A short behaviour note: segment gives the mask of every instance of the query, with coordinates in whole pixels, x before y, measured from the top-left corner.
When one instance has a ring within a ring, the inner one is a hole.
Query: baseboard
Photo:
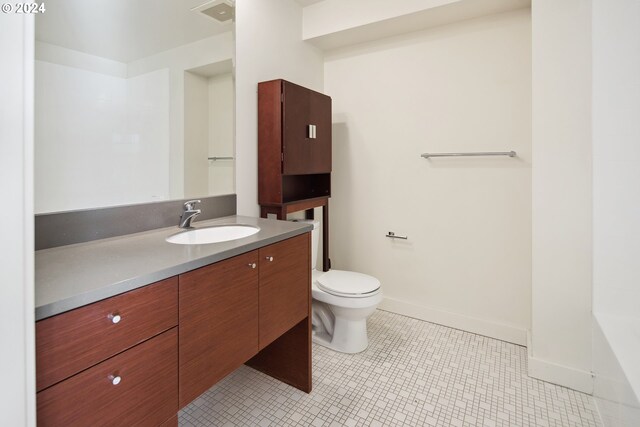
[[[534,357],[532,353],[531,337],[530,332],[527,332],[528,364],[528,375],[534,378],[538,379],[588,394],[593,394],[594,386],[594,378],[591,372],[584,371],[561,365]]]
[[[541,359],[533,357],[532,352],[531,340],[529,331],[509,325],[463,315],[429,307],[417,305],[392,298],[385,297],[379,306],[379,309],[470,332],[527,347],[528,355],[528,375],[534,378],[569,388],[588,394],[593,394],[594,382],[592,373],[557,364]]]
[[[523,346],[527,344],[526,330],[510,325],[494,322],[488,320],[476,318],[425,306],[420,306],[410,303],[392,298],[384,297],[379,307],[380,309],[453,328],[462,330],[508,342]]]

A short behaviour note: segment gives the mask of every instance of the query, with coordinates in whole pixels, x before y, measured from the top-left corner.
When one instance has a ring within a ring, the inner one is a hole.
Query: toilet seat
[[[380,282],[374,277],[360,273],[348,271],[334,270],[330,270],[317,279],[317,286],[322,290],[332,295],[349,298],[360,298],[372,296],[380,290]]]

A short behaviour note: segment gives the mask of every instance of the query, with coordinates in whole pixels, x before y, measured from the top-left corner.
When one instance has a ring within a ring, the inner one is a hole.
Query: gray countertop
[[[210,220],[193,222],[195,228],[224,224],[244,224],[259,226],[261,231],[251,236],[236,240],[212,244],[190,245],[179,245],[166,242],[165,238],[180,231],[176,226],[133,234],[37,251],[35,255],[35,318],[39,320],[134,289],[301,234],[313,230],[310,224],[238,216],[231,216]]]

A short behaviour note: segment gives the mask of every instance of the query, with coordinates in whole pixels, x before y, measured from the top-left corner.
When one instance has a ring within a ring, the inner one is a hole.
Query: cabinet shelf
[[[307,199],[322,197],[330,197],[330,173],[324,174],[300,175],[286,175],[282,177],[282,203],[286,204]]]
[[[260,216],[267,218],[266,217],[267,214],[272,213],[278,215],[279,211],[284,210],[285,214],[307,210],[319,207],[325,207],[328,203],[328,197],[318,197],[306,199],[298,200],[285,203],[269,205],[261,205],[263,212],[267,210],[266,214]]]

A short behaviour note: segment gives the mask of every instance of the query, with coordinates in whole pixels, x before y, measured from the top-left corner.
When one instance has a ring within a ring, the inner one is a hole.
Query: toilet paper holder
[[[389,238],[407,240],[408,238],[408,236],[395,235],[397,234],[393,233],[395,232],[389,231],[385,236]]]

